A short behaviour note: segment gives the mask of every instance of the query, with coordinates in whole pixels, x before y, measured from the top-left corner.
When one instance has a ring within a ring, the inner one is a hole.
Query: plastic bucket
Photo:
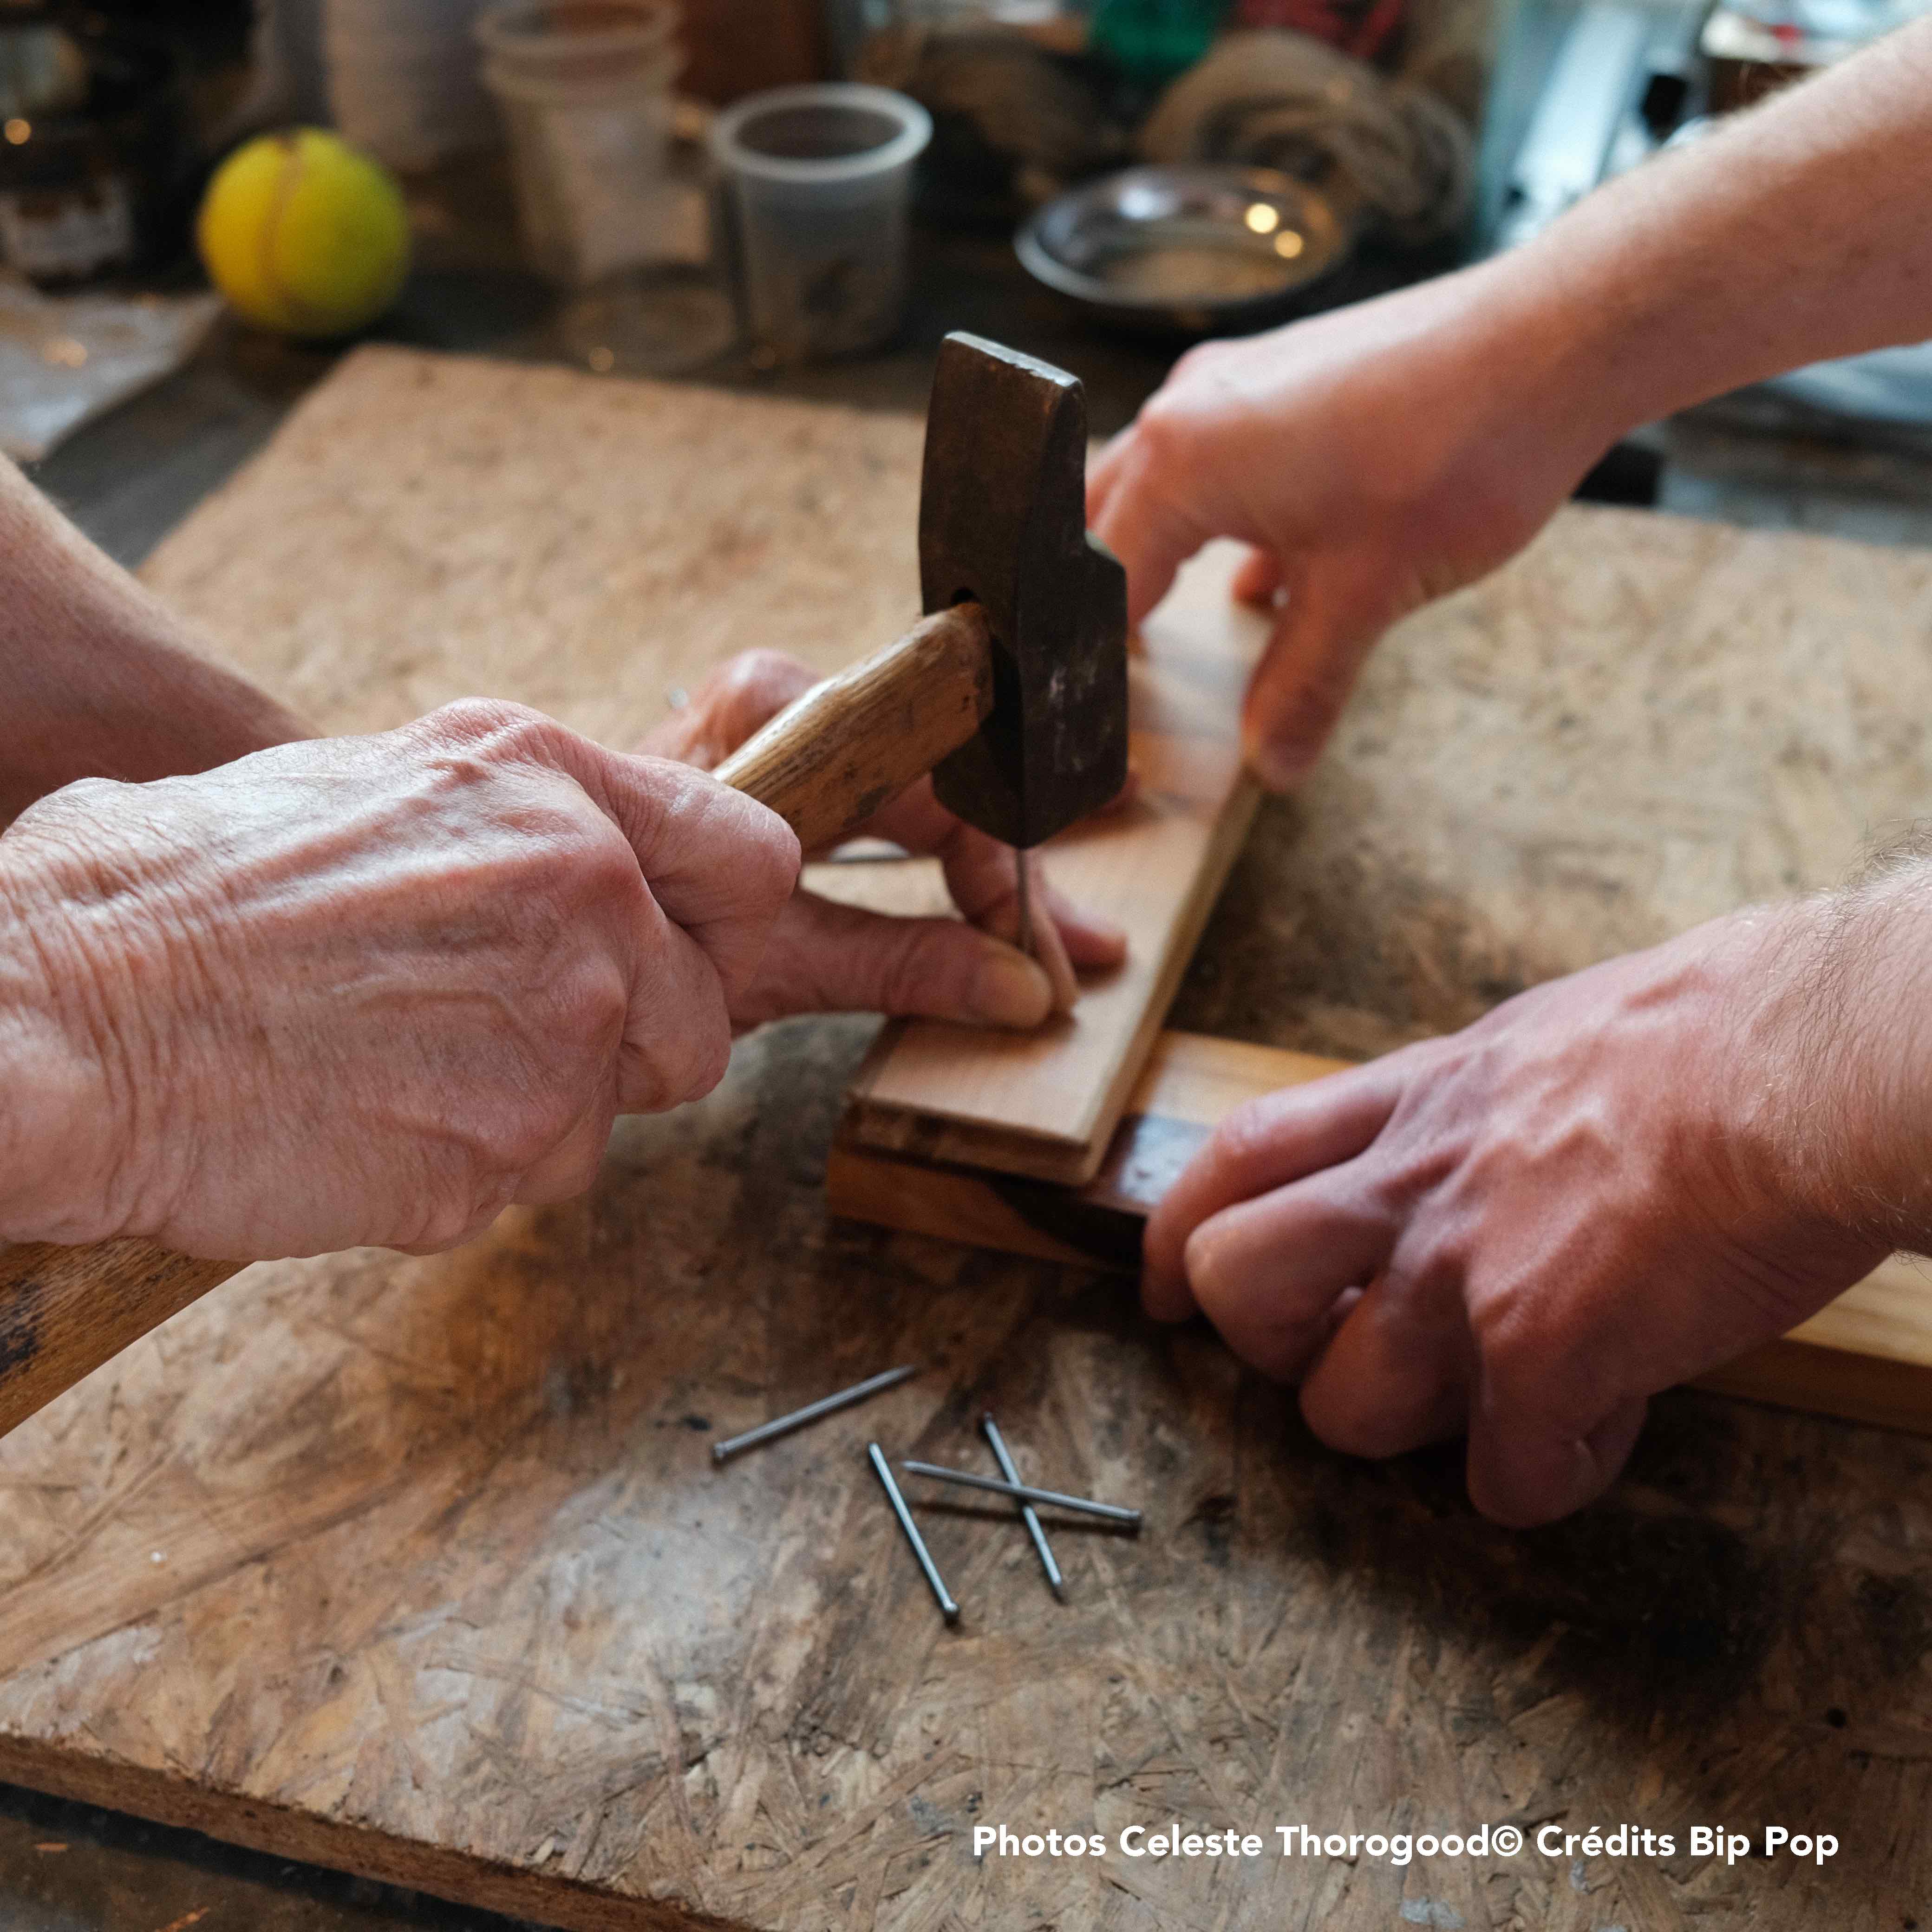
[[[754,342],[770,358],[790,362],[854,352],[877,346],[894,333],[903,313],[912,168],[932,136],[931,117],[917,102],[888,90],[856,83],[824,83],[776,89],[747,97],[718,117],[710,138],[722,218],[729,241],[744,326]]]
[[[657,76],[668,57],[675,69],[682,63],[677,39],[680,17],[677,8],[662,0],[505,0],[478,16],[473,32],[488,62],[500,76],[537,83],[590,86]]]
[[[674,111],[670,89],[681,62],[676,10],[647,0],[510,0],[478,19],[475,35],[485,52],[482,77],[507,123],[520,234],[531,264],[555,283],[576,289],[660,256],[668,220],[666,167]]]

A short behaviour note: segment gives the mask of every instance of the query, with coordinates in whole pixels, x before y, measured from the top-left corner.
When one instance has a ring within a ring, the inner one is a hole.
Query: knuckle
[[[466,742],[486,740],[536,721],[541,714],[508,700],[473,696],[452,701],[428,714],[419,723],[424,728],[443,737]]]
[[[566,731],[555,720],[526,706],[496,698],[472,697],[452,701],[418,721],[418,728],[436,744],[484,759],[501,761],[534,756],[544,762]]]
[[[566,1058],[580,1059],[598,1067],[608,1065],[622,1039],[628,1012],[628,989],[624,976],[608,952],[600,947],[581,962],[577,970],[561,976],[553,986],[546,1016],[550,1042],[539,1043],[539,1051],[549,1046],[546,1058],[554,1066]]]
[[[1172,368],[1166,386],[1171,388],[1206,374],[1226,361],[1231,352],[1229,344],[1205,341],[1194,346],[1181,356]]]
[[[397,1244],[409,1252],[420,1254],[440,1253],[462,1245],[486,1230],[509,1202],[513,1190],[509,1181],[493,1178],[447,1193],[428,1207],[408,1241]]]
[[[636,854],[619,829],[594,808],[577,814],[568,839],[570,878],[573,890],[594,904],[628,916],[640,904],[646,886]]]
[[[500,1186],[511,1186],[556,1148],[573,1126],[578,1112],[560,1087],[526,1097],[526,1100],[496,1124],[479,1164],[487,1170],[488,1180],[479,1184],[485,1192]]]
[[[26,824],[37,814],[44,818],[57,816],[64,808],[73,808],[85,815],[100,813],[112,804],[118,794],[128,789],[122,782],[97,776],[87,776],[73,780],[56,792],[49,794],[27,808],[15,821],[16,825]]]
[[[1216,1126],[1210,1144],[1210,1157],[1217,1163],[1246,1170],[1264,1158],[1280,1132],[1280,1108],[1269,1104],[1270,1096],[1243,1102]]]
[[[721,1002],[714,1010],[693,1017],[677,1043],[669,1065],[661,1064],[654,1089],[645,1102],[646,1111],[659,1111],[704,1097],[718,1085],[728,1068],[731,1048],[730,1027]]]
[[[1136,437],[1150,466],[1158,473],[1179,461],[1192,437],[1192,416],[1188,402],[1171,386],[1157,392],[1143,407],[1135,424]]]

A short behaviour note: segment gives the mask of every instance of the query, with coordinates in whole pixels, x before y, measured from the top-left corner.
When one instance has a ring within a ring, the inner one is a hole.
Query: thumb
[[[1055,1010],[1055,988],[1045,970],[1016,949],[958,920],[890,917],[801,892],[795,893],[781,915],[752,986],[731,1004],[732,1021],[741,1030],[797,1013],[848,1011],[952,1020],[1017,1029],[1036,1028]]]

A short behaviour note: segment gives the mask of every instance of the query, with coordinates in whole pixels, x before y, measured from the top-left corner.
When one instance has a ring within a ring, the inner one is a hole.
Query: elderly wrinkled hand
[[[520,706],[470,700],[377,736],[291,742],[195,775],[136,785],[90,778],[56,790],[25,812],[0,842],[0,913],[15,1105],[1,1125],[0,1237],[78,1242],[136,1234],[200,1255],[252,1258],[330,1251],[362,1243],[428,1252],[463,1241],[512,1202],[555,1201],[590,1184],[616,1114],[668,1108],[709,1090],[728,1064],[734,1013],[747,996],[797,874],[798,842],[775,814],[680,763],[614,754]]]

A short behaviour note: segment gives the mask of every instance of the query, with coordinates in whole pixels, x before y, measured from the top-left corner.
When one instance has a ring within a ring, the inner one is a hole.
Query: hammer
[[[956,332],[942,344],[928,412],[918,531],[923,621],[896,643],[804,694],[717,769],[716,776],[779,812],[808,851],[834,842],[928,771],[940,802],[964,820],[1019,850],[1029,849],[1113,800],[1126,780],[1126,584],[1120,565],[1084,532],[1086,418],[1082,385],[1065,371],[981,338]]]
[[[939,800],[964,820],[1018,849],[1030,848],[1117,796],[1127,774],[1127,692],[1124,573],[1084,530],[1085,406],[1081,384],[1067,373],[979,338],[954,333],[942,345],[929,407],[922,477],[919,541],[923,620],[899,640],[805,694],[718,768],[716,776],[785,818],[808,850],[836,842],[908,785],[930,772]],[[130,1238],[79,1248],[38,1244],[0,1247],[0,1436],[116,1354],[247,1264],[177,1254]]]

